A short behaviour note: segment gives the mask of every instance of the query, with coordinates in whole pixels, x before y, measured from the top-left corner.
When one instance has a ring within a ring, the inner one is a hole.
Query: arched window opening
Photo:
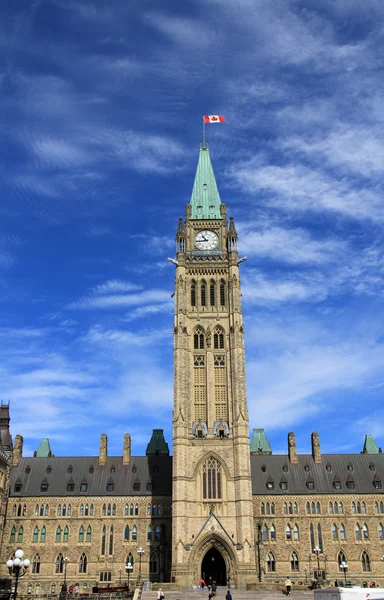
[[[266,524],[264,524],[262,532],[262,537],[263,541],[268,541],[269,537],[269,535],[268,528]]]
[[[45,506],[45,516],[49,516],[49,506],[47,503]]]
[[[343,503],[341,502],[339,502],[339,514],[343,514],[344,510],[343,512]]]
[[[191,306],[194,307],[196,306],[196,282],[194,281],[192,281],[191,286]]]
[[[139,514],[139,507],[137,503],[135,506],[135,516],[138,516]]]
[[[291,571],[294,572],[298,572],[299,570],[299,563],[298,554],[297,556],[296,552],[293,552],[291,556]]]
[[[201,306],[204,307],[206,306],[206,282],[204,281],[202,281],[200,290],[201,296]]]
[[[274,525],[272,524],[270,528],[270,538],[272,541],[276,541],[276,530]]]
[[[217,499],[222,499],[221,478],[221,464],[211,455],[204,463],[202,469],[202,482],[203,500]]]
[[[160,542],[161,538],[161,529],[160,525],[157,525],[155,529],[155,540],[156,542]]]
[[[161,511],[162,513],[161,508],[161,504],[158,504],[157,509],[157,515],[160,516],[161,516]]]
[[[114,529],[112,525],[110,528],[109,543],[109,555],[113,555],[114,534]]]
[[[66,516],[66,504],[63,504],[62,512],[62,516]],[[71,514],[71,505],[68,505],[68,516],[72,515]]]
[[[370,572],[371,570],[370,558],[367,552],[365,550],[362,555],[361,563],[363,572]]]
[[[225,283],[226,282],[222,281],[220,283],[220,304],[222,307],[226,306],[225,295]]]
[[[111,504],[108,504],[107,511],[107,516],[111,516],[112,511],[111,506]]]
[[[356,514],[356,503],[354,502],[353,501],[351,506],[352,512],[352,514]]]
[[[298,541],[300,539],[299,534],[299,529],[297,524],[295,524],[293,530],[293,537],[295,541]]]
[[[366,514],[366,503],[363,501],[361,505],[362,514]]]
[[[32,564],[32,573],[37,574],[41,573],[40,572],[40,567],[41,561],[40,563],[40,558],[39,554],[36,554],[33,559]]]
[[[45,542],[46,540],[46,528],[44,525],[41,530],[40,536],[40,540],[41,542]]]
[[[361,504],[359,500],[357,503],[357,514],[361,514]]]
[[[57,516],[61,516],[61,504],[58,504],[57,509]]]
[[[322,534],[321,525],[319,522],[317,527],[318,535],[318,544],[321,551],[322,553],[323,551],[323,541]]]
[[[296,502],[293,505],[293,512],[294,514],[298,514],[298,506]]]
[[[61,542],[61,540],[62,530],[60,526],[58,526],[56,530],[56,542]]]
[[[315,542],[314,527],[312,523],[310,525],[310,535],[311,545],[311,549],[315,548],[316,544]]]
[[[135,524],[132,529],[132,541],[137,541],[137,528]]]
[[[79,516],[83,516],[84,514],[84,505],[82,504],[80,505]]]
[[[128,516],[129,514],[129,506],[127,503],[125,506],[124,512],[124,516]]]
[[[21,509],[21,504],[19,504],[18,507],[17,512],[17,516],[21,516],[21,512],[22,508]]]
[[[333,503],[331,502],[329,502],[329,514],[333,514]]]
[[[16,530],[17,529],[13,526],[10,533],[10,539],[9,541],[13,543],[14,541],[15,543]],[[38,541],[34,539],[33,541]],[[38,527],[34,528],[37,529],[37,528]]]
[[[374,504],[374,510],[375,514],[378,514],[379,512],[379,506],[377,500]]]
[[[38,540],[39,529],[36,525],[33,532],[33,542],[37,542]],[[11,541],[15,541],[14,538],[13,540],[9,540]],[[12,537],[12,533],[11,531],[11,535]]]
[[[287,507],[287,503],[285,502],[283,506],[283,514],[287,514],[288,512]]]
[[[288,508],[288,512],[291,516],[293,513],[293,507],[292,503],[289,503]]]
[[[224,349],[224,335],[221,329],[216,329],[214,333],[214,349]]]
[[[88,516],[89,514],[89,506],[87,503],[85,506],[84,512],[85,516]]]
[[[151,552],[150,556],[149,567],[150,573],[153,574],[158,572],[158,562],[157,553],[155,552]]]
[[[124,533],[124,541],[129,541],[130,535],[130,530],[128,525],[126,525]]]
[[[286,540],[291,540],[292,538],[292,533],[290,525],[287,525],[286,528]]]
[[[12,516],[15,517],[16,515],[17,508],[16,503],[13,507]]]
[[[368,527],[366,523],[365,522],[362,529],[363,533],[363,538],[365,539],[369,539],[369,532]]]
[[[337,514],[338,514],[339,510],[338,509],[338,505],[336,501],[334,504],[334,513]]]
[[[80,558],[79,563],[79,573],[86,573],[87,571],[87,558],[85,554],[86,553],[83,553]]]
[[[106,526],[104,525],[102,530],[101,545],[101,555],[105,555],[106,547]]]
[[[153,530],[151,525],[149,525],[147,532],[147,541],[151,542],[153,539]]]
[[[116,504],[113,504],[112,509],[112,516],[116,516]]]
[[[40,507],[40,516],[44,516],[44,506],[43,503]]]
[[[63,556],[61,553],[57,556],[56,561],[56,565],[55,572],[58,573],[63,573],[63,567],[64,563],[63,560]]]
[[[212,282],[210,284],[210,306],[215,306],[215,294],[216,296],[215,288],[215,284],[216,283]]]
[[[321,514],[321,507],[319,502],[317,502],[316,505],[316,512],[317,514]]]
[[[362,535],[360,525],[357,523],[355,527],[356,540],[360,540],[362,539]]]
[[[91,541],[92,537],[92,530],[91,526],[88,526],[86,534],[86,541],[89,542]]]
[[[333,540],[338,540],[338,529],[336,524],[334,523],[333,522],[332,529],[332,536]]]
[[[264,503],[261,503],[260,511],[261,515],[264,515],[265,513],[265,507]]]
[[[381,522],[378,527],[379,537],[380,540],[384,540],[384,530],[383,525]]]
[[[338,563],[339,571],[343,571],[343,569],[341,565],[344,563],[347,563],[346,557],[344,553],[344,552],[340,551],[338,555]]]
[[[204,333],[202,329],[201,328],[197,328],[194,334],[194,349],[204,349],[205,346],[204,341]]]
[[[340,538],[341,540],[345,540],[346,538],[345,528],[344,524],[340,524],[339,532],[340,534]]]
[[[79,530],[79,534],[78,539],[79,542],[83,542],[84,540],[84,528],[82,524]]]
[[[156,508],[157,510],[156,504],[153,504],[152,507],[152,515],[155,516],[156,516]]]
[[[23,540],[23,527],[21,526],[18,531],[17,542],[21,543]]]
[[[311,510],[312,514],[315,514],[316,512],[315,502],[312,502],[311,505]]]
[[[310,509],[310,504],[308,501],[306,504],[306,514],[310,514],[311,510]]]
[[[127,556],[126,564],[130,563],[132,567],[132,571],[133,571],[134,563],[134,557],[132,553],[130,551]]]
[[[276,565],[274,556],[272,552],[269,552],[267,556],[267,571],[270,572],[275,572],[276,570]]]
[[[130,506],[130,516],[133,516],[134,514],[134,507],[132,503]]]
[[[106,504],[103,504],[102,511],[102,516],[106,516]]]

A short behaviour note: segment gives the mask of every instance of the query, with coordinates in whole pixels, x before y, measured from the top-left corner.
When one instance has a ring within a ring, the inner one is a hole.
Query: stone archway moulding
[[[220,552],[223,557],[226,566],[227,578],[230,577],[233,582],[236,578],[237,568],[237,559],[234,550],[222,536],[216,532],[210,532],[203,536],[192,550],[189,562],[189,569],[192,574],[193,572],[193,580],[196,581],[200,580],[202,562],[207,551],[214,547]]]

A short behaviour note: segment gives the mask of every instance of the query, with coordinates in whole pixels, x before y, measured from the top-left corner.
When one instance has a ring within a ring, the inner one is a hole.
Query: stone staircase
[[[232,589],[231,592],[233,600],[264,600],[281,600],[286,597],[281,590],[275,591],[258,590],[256,591],[249,591],[241,589]],[[165,600],[208,600],[208,591],[206,587],[203,592],[193,589],[179,590],[164,590]],[[293,590],[290,597],[305,600],[311,600],[315,597],[313,591],[307,590]],[[142,596],[142,600],[157,600],[157,596],[158,586],[154,585],[152,591],[143,591]],[[219,587],[216,597],[217,600],[225,600],[225,596],[227,591],[227,587]]]

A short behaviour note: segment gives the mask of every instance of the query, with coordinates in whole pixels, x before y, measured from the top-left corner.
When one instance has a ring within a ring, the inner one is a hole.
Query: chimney
[[[105,465],[106,463],[107,457],[108,439],[106,434],[101,434],[100,441],[99,459],[98,464],[101,465]]]
[[[321,456],[320,445],[319,436],[317,432],[313,432],[311,435],[312,451],[312,455],[315,463],[320,465],[322,461]]]
[[[290,463],[295,464],[298,462],[296,448],[296,443],[295,436],[294,432],[289,432],[288,437],[288,454]]]
[[[15,439],[13,451],[13,465],[14,467],[18,466],[20,461],[22,457],[23,447],[23,437],[19,434],[15,435]]]
[[[129,433],[128,433],[124,435],[123,456],[123,465],[128,465],[130,464],[131,456],[131,437]]]

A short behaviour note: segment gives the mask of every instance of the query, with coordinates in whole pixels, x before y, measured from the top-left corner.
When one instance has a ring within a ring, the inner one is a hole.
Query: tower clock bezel
[[[204,229],[198,231],[195,236],[194,243],[195,247],[200,250],[214,250],[218,248],[219,242],[219,238],[216,232],[210,229]]]

